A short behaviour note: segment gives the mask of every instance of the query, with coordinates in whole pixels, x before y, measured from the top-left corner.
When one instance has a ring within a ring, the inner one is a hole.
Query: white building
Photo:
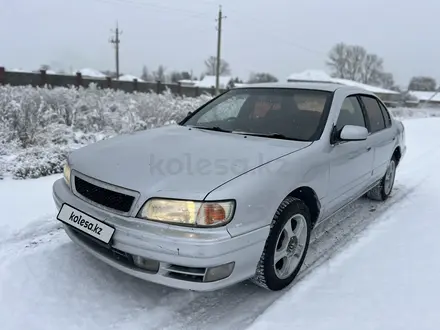
[[[409,90],[408,93],[411,98],[410,100],[406,100],[406,104],[408,105],[415,106],[421,106],[440,107],[440,92],[430,91],[413,91]]]
[[[183,86],[187,86],[191,87],[195,86],[195,85],[198,81],[196,80],[184,79],[177,81]]]
[[[145,81],[138,77],[130,74],[123,74],[125,75],[121,75],[118,80],[121,81],[131,81],[131,82],[135,80],[135,79],[139,82],[145,82]]]
[[[106,78],[106,75],[99,71],[94,69],[88,68],[84,68],[73,72],[73,75],[76,75],[78,71],[79,72],[80,72],[83,77],[96,78],[102,78],[102,79]]]
[[[216,84],[216,76],[206,75],[202,80],[198,81],[195,82],[194,86],[201,88],[215,88]],[[220,76],[219,79],[219,88],[222,89],[226,89],[229,83],[233,78],[230,76]]]
[[[351,80],[338,78],[334,78],[329,75],[325,72],[320,70],[306,70],[299,73],[295,73],[291,75],[287,78],[287,82],[313,82],[330,83],[334,83],[361,88],[375,94],[382,99],[382,101],[388,105],[396,105],[400,98],[400,93],[395,91],[386,89],[357,82]]]

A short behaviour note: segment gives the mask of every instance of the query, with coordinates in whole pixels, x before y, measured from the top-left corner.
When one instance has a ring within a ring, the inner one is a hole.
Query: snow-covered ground
[[[438,309],[440,302],[440,260],[438,253],[440,246],[439,234],[440,226],[438,215],[440,196],[440,174],[438,170],[440,155],[440,143],[436,137],[436,130],[440,129],[440,120],[418,120],[406,122],[409,152],[398,174],[398,189],[389,202],[388,209],[377,217],[369,228],[352,240],[346,249],[327,262],[282,297],[255,321],[251,329],[307,329],[311,330],[332,329],[354,329],[358,330],[371,329],[402,330],[402,329],[435,330],[440,329],[440,313]]]
[[[2,210],[0,225],[0,328],[8,330],[134,329],[310,329],[386,329],[440,329],[440,314],[437,307],[440,302],[440,285],[437,280],[440,269],[440,259],[436,253],[440,248],[436,207],[439,199],[440,173],[438,169],[440,154],[440,119],[434,118],[405,120],[407,136],[408,152],[398,172],[394,194],[385,204],[361,199],[321,226],[314,232],[309,252],[301,274],[290,290],[275,293],[266,291],[246,282],[227,289],[209,293],[197,293],[167,288],[130,277],[96,260],[69,241],[55,219],[55,208],[52,203],[51,184],[59,175],[38,179],[19,181],[8,179],[0,181],[0,206]]]

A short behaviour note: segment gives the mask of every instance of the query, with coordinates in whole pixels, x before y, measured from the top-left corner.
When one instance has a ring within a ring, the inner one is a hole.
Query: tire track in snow
[[[33,240],[38,240],[39,237],[46,235],[52,232],[59,231],[62,227],[61,223],[55,219],[55,215],[49,215],[39,218],[21,229],[6,235],[8,236],[1,240],[0,241],[0,250],[4,245],[24,242],[26,245],[26,241]]]

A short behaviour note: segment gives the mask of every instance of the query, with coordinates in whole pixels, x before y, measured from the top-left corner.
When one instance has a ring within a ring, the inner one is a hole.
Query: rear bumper
[[[267,236],[269,232],[269,227],[262,228],[237,237],[231,237],[225,228],[200,229],[172,226],[114,214],[90,204],[75,196],[63,180],[59,179],[53,184],[53,198],[58,209],[66,203],[114,227],[115,231],[111,248],[107,246],[103,246],[87,236],[81,234],[70,226],[64,226],[66,232],[73,241],[101,260],[119,270],[142,279],[172,287],[200,291],[210,291],[229,286],[247,279],[253,276],[262,253]],[[233,272],[227,278],[213,282],[204,282],[206,272],[208,268],[223,265],[234,262]],[[159,268],[157,272],[152,273],[136,266],[128,261],[134,256],[138,256],[159,262]],[[115,257],[115,251],[126,255],[127,259]]]

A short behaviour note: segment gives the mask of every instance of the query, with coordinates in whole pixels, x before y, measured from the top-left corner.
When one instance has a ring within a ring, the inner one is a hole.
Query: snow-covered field
[[[275,293],[266,291],[248,283],[239,284],[231,288],[209,293],[197,293],[167,288],[130,277],[96,260],[70,242],[55,219],[55,208],[52,203],[51,185],[60,175],[54,175],[39,179],[19,180],[6,179],[0,182],[0,205],[2,212],[0,224],[0,329],[13,330],[134,329],[304,329],[312,330],[331,329],[438,330],[440,326],[440,286],[438,279],[440,268],[437,207],[440,196],[440,174],[438,167],[440,156],[440,118],[422,118],[405,120],[408,152],[398,171],[395,189],[391,198],[383,204],[361,199],[321,226],[314,232],[309,253],[299,278],[289,291]]]

